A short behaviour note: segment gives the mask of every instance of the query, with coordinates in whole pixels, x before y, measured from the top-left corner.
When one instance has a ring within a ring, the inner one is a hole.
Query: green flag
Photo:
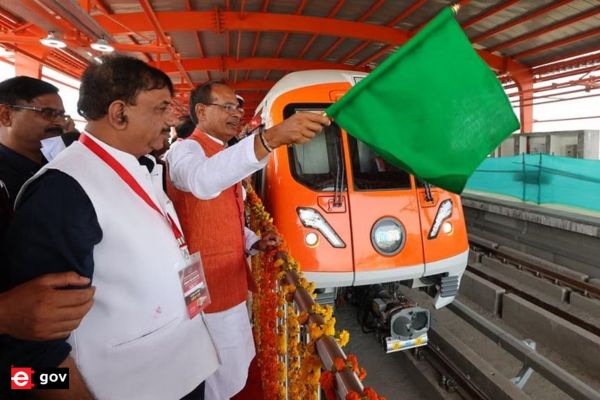
[[[506,95],[496,76],[478,55],[458,24],[451,9],[446,8],[409,41],[339,100],[327,109],[326,113],[350,134],[368,144],[389,162],[430,183],[455,193],[461,193],[468,178],[486,156],[490,153],[512,132],[519,128],[519,124]]]

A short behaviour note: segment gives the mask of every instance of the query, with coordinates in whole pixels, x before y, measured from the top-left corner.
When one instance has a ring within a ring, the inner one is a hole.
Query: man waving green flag
[[[519,124],[501,85],[493,72],[477,54],[457,22],[451,9],[447,7],[409,41],[325,112],[350,134],[368,144],[389,162],[430,183],[455,193],[461,193],[468,178],[486,156],[496,148],[507,136],[518,128]]]

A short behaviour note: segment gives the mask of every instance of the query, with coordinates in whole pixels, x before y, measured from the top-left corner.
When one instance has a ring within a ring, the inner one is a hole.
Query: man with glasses
[[[192,252],[200,251],[212,302],[206,309],[206,321],[217,346],[222,365],[206,382],[206,400],[228,399],[243,389],[247,379],[249,364],[256,353],[246,306],[249,285],[252,281],[245,254],[277,244],[278,237],[269,233],[261,239],[244,226],[244,209],[240,182],[246,177],[265,166],[271,151],[278,146],[309,141],[330,121],[325,117],[314,113],[297,113],[280,124],[258,134],[248,137],[228,148],[225,144],[239,133],[244,112],[234,91],[224,83],[210,82],[194,89],[190,97],[190,114],[197,128],[189,138],[178,143],[165,157],[169,168],[168,193],[174,203]]]
[[[78,326],[81,320],[91,307],[94,288],[71,290],[60,290],[60,288],[89,285],[90,280],[72,272],[45,275],[7,291],[7,273],[6,268],[8,261],[4,252],[5,235],[11,218],[15,199],[22,185],[38,171],[45,162],[41,152],[41,140],[62,133],[64,118],[64,108],[56,87],[40,80],[23,76],[0,81],[0,196],[3,204],[0,208],[0,263],[3,267],[0,271],[0,334],[7,334],[20,339],[35,340],[47,340],[65,337]],[[6,337],[0,335],[0,355],[4,352],[3,348]]]
[[[219,362],[216,351],[202,316],[188,310],[185,300],[190,298],[186,280],[191,274],[186,271],[199,269],[187,250],[176,213],[162,188],[162,168],[147,154],[163,147],[172,123],[173,84],[165,73],[133,57],[116,55],[102,57],[102,62],[88,66],[82,75],[78,111],[88,124],[79,139],[44,167],[24,187],[18,200],[9,240],[11,283],[18,284],[40,273],[73,270],[92,279],[97,288],[92,309],[68,339],[24,344],[15,340],[11,351],[17,361],[30,360],[30,367],[70,367],[69,391],[45,391],[42,398],[86,400],[90,399],[203,400],[205,379],[217,369]],[[40,239],[33,243],[20,243],[16,239],[35,230]],[[19,263],[28,265],[27,269],[18,267]]]

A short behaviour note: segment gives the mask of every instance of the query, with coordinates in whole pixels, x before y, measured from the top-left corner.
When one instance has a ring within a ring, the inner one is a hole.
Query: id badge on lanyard
[[[190,255],[186,248],[184,251],[184,261],[178,271],[180,281],[189,318],[192,319],[203,311],[211,302],[210,294],[206,282],[201,257],[199,252]]]
[[[85,133],[80,136],[79,141],[93,153],[101,159],[130,187],[132,191],[144,201],[147,205],[158,213],[170,227],[183,255],[183,261],[177,270],[180,280],[184,298],[189,318],[192,319],[205,309],[210,303],[210,296],[207,287],[200,254],[198,252],[190,255],[186,245],[184,236],[171,214],[176,215],[174,210],[170,201],[165,206],[169,209],[165,212],[157,206],[146,192],[124,166],[119,163],[114,157],[92,139]]]

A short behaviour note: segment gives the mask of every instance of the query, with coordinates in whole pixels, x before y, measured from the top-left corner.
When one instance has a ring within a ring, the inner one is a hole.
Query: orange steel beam
[[[156,12],[155,15],[162,28],[166,31],[213,31],[221,33],[225,31],[287,32],[294,33],[312,33],[320,35],[341,36],[386,43],[399,44],[404,43],[408,37],[408,33],[405,31],[372,24],[310,16],[253,12],[244,14],[244,18],[240,19],[239,12],[220,12],[220,19],[219,26],[215,27],[214,18],[214,12],[201,12],[197,11],[181,12]],[[119,22],[112,21],[101,15],[93,17],[110,33],[115,35],[124,34],[122,24],[136,31],[151,31],[155,29],[144,17],[144,13],[131,13],[116,14],[112,16]]]
[[[599,66],[597,64],[592,66],[576,69],[562,73],[547,75],[540,77],[535,80],[537,82],[542,82],[557,79],[583,74],[589,73],[598,70]]]
[[[392,27],[394,26],[400,21],[404,19],[415,12],[417,9],[421,8],[422,5],[428,1],[426,0],[418,0],[410,6],[403,10],[400,14],[387,24],[388,27]]]
[[[508,58],[496,55],[484,50],[476,50],[479,54],[492,69],[500,72],[510,70],[516,71],[527,68],[519,63]],[[382,57],[385,53],[389,52],[393,49],[395,44],[388,44],[370,56],[356,64],[354,67],[358,69],[362,69],[366,68],[368,64]],[[458,3],[465,6],[469,0],[464,0]],[[412,31],[407,34],[412,35]]]
[[[92,6],[92,1],[94,6],[100,11],[106,14],[113,14],[113,13],[109,6],[106,5],[102,0],[80,0],[79,2],[82,8],[89,14]],[[134,45],[140,45],[139,41],[135,38],[134,34],[127,34],[128,38],[131,40]],[[151,50],[147,49],[143,49],[146,51],[141,53],[146,57],[146,61],[151,61],[152,57],[146,52]],[[117,50],[124,51],[136,51],[134,50],[127,50],[123,48],[116,48]]]
[[[331,18],[337,14],[344,4],[346,0],[340,0],[331,8],[329,12],[326,16],[325,18]],[[302,58],[306,53],[317,38],[318,36],[317,34],[313,34],[311,37],[300,52],[298,56],[298,58]]]
[[[478,42],[510,28],[528,21],[574,1],[575,0],[562,0],[557,2],[546,7],[542,7],[533,12],[523,16],[519,18],[514,19],[491,30],[487,31],[482,34],[475,37],[471,39],[471,42],[474,43]]]
[[[422,29],[429,21],[429,20],[433,19],[433,17],[419,25],[411,30],[411,34],[413,34]],[[461,0],[456,3],[452,6],[458,6],[458,8],[461,8],[467,5],[472,0]]]
[[[152,39],[142,34],[128,26],[124,24],[117,19],[117,14],[112,14],[106,11],[101,8],[95,8],[102,14],[101,18],[111,21],[114,25],[120,26],[120,35],[126,35],[133,34],[138,36],[149,42],[153,41]],[[145,18],[145,14],[139,12],[138,17],[141,18]],[[98,21],[100,21],[99,16],[91,16]],[[150,27],[147,31],[154,31]],[[105,28],[107,27],[100,22],[103,27]]]
[[[488,48],[485,50],[492,52],[513,46],[518,43],[537,37],[583,20],[600,14],[600,7],[597,7],[585,12],[546,27],[515,38],[503,43]]]
[[[277,48],[274,57],[278,59],[288,38],[290,34],[289,32],[285,32]],[[295,15],[301,15],[306,5],[307,1],[308,0],[302,0],[295,12]],[[263,79],[267,79],[268,75],[270,74],[270,70],[266,70]]]
[[[550,63],[554,62],[561,61],[581,55],[581,50],[572,51],[556,56],[549,57],[545,58],[533,65],[534,68],[543,66]],[[600,45],[589,49],[586,54],[590,53],[600,52]]]
[[[568,44],[586,39],[593,36],[600,35],[600,29],[594,29],[586,32],[554,42],[515,54],[511,55],[511,58],[525,58],[529,56],[543,52],[548,50],[560,47]]]
[[[171,45],[170,40],[166,35],[149,1],[150,0],[139,0],[141,6],[154,29],[160,42],[167,44],[168,51],[183,79],[193,86],[193,83],[187,72],[183,67],[180,61],[180,57],[173,46]]]
[[[254,57],[257,49],[260,36],[260,32],[256,32],[254,36],[252,48],[251,53],[251,57]],[[263,3],[261,7],[261,11],[262,13],[266,13],[268,9],[269,1],[270,0],[263,0]],[[250,70],[246,71],[246,80],[248,80],[250,74]],[[240,18],[243,18],[242,14],[240,12]]]
[[[521,0],[509,0],[495,7],[493,7],[489,10],[474,17],[461,25],[464,30],[471,26],[476,24],[484,19],[489,17],[502,11],[516,3]]]
[[[363,22],[367,20],[375,11],[379,10],[383,4],[385,0],[377,0],[377,2],[372,4],[367,11],[356,20],[356,22]],[[328,57],[332,53],[343,43],[346,38],[342,36],[333,43],[319,58],[320,61]]]
[[[358,18],[356,22],[362,23],[370,16],[375,12],[384,4],[384,0],[378,0],[377,2],[373,3],[365,13]],[[343,36],[335,41],[318,59],[323,60],[335,51],[341,44],[347,38]]]
[[[418,0],[414,3],[408,7],[404,10],[396,17],[387,24],[385,25],[388,27],[393,27],[400,21],[408,16],[414,12],[424,4],[428,0]],[[358,46],[354,49],[340,58],[338,62],[342,63],[346,63],[349,59],[361,51],[369,45],[369,42],[365,42]]]
[[[582,74],[588,74],[591,72],[597,71],[599,69],[599,65],[593,65],[588,67],[584,67],[560,73],[556,73],[542,76],[533,79],[533,83],[545,82],[558,79],[570,77]],[[517,87],[514,83],[512,84],[504,85],[505,90],[511,89]],[[532,73],[535,74],[535,72]]]
[[[600,96],[600,93],[596,93],[594,94],[593,94],[582,96],[552,100],[540,102],[534,102],[535,98],[528,102],[526,105],[527,106],[541,105],[546,104],[559,102],[576,100],[581,99],[587,98],[596,97]]]
[[[207,58],[184,59],[180,61],[184,68],[189,71],[200,70],[219,70],[223,69],[227,70],[260,69],[264,69],[266,65],[273,70],[299,70],[322,69],[352,69],[361,71],[365,70],[350,67],[346,65],[335,63],[319,61],[292,59],[270,58],[242,58],[237,60],[233,57],[209,57]],[[177,72],[178,66],[172,61],[161,61],[161,69],[167,73]],[[155,65],[156,61],[150,64]]]
[[[277,81],[253,80],[243,80],[245,81],[233,82],[227,82],[228,86],[232,88],[237,91],[262,91],[260,92],[268,91]],[[184,91],[189,90],[189,86],[182,84],[175,84],[174,86],[177,91]]]
[[[596,75],[593,75],[588,78],[576,80],[560,83],[552,83],[548,85],[541,87],[534,88],[524,93],[535,93],[548,91],[557,90],[568,88],[576,86],[584,86],[587,88],[598,85],[600,82],[600,76]],[[515,92],[507,93],[507,96],[512,97],[519,94],[519,91]],[[561,93],[557,93],[557,95],[566,94],[566,91]]]
[[[580,57],[574,58],[570,60],[557,62],[551,64],[538,67],[532,69],[533,74],[541,75],[548,74],[561,71],[567,68],[573,69],[583,67],[591,63],[600,63],[600,52],[595,54],[585,55]]]
[[[70,25],[67,21],[61,18],[59,19],[52,15],[43,7],[33,0],[21,0],[22,5],[26,7],[29,11],[33,12],[42,18],[46,20],[47,23],[58,28],[58,30],[64,33],[74,31],[74,27]]]

